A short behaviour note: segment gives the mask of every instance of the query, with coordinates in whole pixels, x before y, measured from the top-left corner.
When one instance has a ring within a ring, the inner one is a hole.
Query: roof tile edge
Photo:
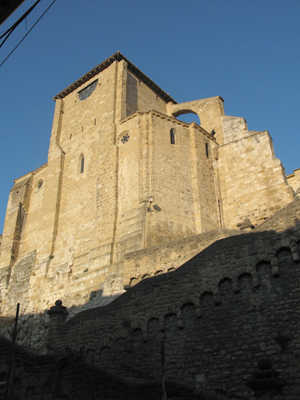
[[[168,102],[172,101],[175,105],[177,103],[170,95],[165,92],[154,82],[118,51],[109,57],[101,63],[66,88],[55,96],[54,95],[53,100],[61,99],[63,98],[78,88],[96,75],[101,72],[108,67],[115,61],[119,61],[124,60],[127,64],[130,71],[139,79],[143,82],[150,88],[160,97],[164,100]]]

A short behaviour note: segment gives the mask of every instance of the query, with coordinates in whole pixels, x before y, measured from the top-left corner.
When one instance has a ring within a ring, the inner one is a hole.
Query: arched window
[[[95,80],[95,81],[90,84],[80,91],[78,93],[78,97],[80,101],[87,99],[92,93],[96,88],[97,87],[98,79]]]
[[[209,158],[209,145],[206,141],[205,145],[206,155],[207,158]]]
[[[84,171],[84,156],[82,153],[79,158],[79,173],[83,173]]]
[[[170,131],[170,143],[173,145],[175,145],[175,131],[173,127]]]

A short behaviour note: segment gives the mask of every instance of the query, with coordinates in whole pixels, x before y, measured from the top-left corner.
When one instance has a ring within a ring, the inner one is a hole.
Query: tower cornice
[[[127,64],[128,68],[135,77],[141,81],[151,89],[158,96],[167,102],[177,103],[171,96],[164,91],[154,82],[118,51],[84,75],[55,96],[54,95],[53,100],[62,99],[101,72],[110,66],[113,62],[118,61],[124,60]]]

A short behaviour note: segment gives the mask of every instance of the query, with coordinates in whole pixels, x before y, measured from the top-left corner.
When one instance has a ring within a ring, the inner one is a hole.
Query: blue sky
[[[178,102],[182,102],[220,95],[225,99],[225,114],[244,117],[250,130],[269,130],[274,143],[276,155],[282,162],[288,174],[300,167],[299,152],[299,127],[296,119],[300,108],[300,0],[154,0],[147,2],[139,0],[57,0],[51,8],[12,55],[0,68],[1,99],[0,104],[0,155],[1,159],[0,178],[0,233],[3,226],[9,192],[15,179],[37,168],[46,162],[54,109],[52,97],[119,49],[132,62]],[[7,40],[0,50],[0,64],[50,4],[53,0],[42,0],[35,9]],[[1,33],[8,29],[35,1],[27,0],[0,28]]]

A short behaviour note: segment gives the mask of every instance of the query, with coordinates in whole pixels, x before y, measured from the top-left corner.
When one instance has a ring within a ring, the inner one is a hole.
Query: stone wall
[[[299,200],[298,197],[295,201],[289,204],[276,213],[254,229],[255,232],[259,232],[268,231],[272,230],[278,232],[284,232],[288,228],[298,225],[300,220],[300,215]]]
[[[17,180],[14,186],[14,190],[11,191],[8,202],[4,226],[5,226],[1,248],[1,267],[11,268],[16,261],[19,254],[21,238],[21,234],[23,230],[24,215],[20,218],[23,211],[27,212],[28,210],[32,180],[32,174],[28,174],[22,177]]]
[[[38,394],[44,400],[53,400],[57,390],[68,396],[75,392],[79,397],[86,391],[92,399],[92,376],[97,376],[97,394],[106,390],[102,385],[107,381],[114,381],[109,389],[121,394],[124,380],[133,380],[141,386],[129,389],[128,396],[134,396],[150,384],[155,388],[160,379],[162,340],[165,347],[165,374],[167,382],[174,382],[195,393],[200,393],[200,399],[218,399],[216,392],[254,399],[253,392],[246,385],[252,380],[258,361],[267,357],[271,361],[273,369],[286,384],[279,399],[296,400],[300,396],[299,361],[300,339],[298,317],[300,310],[298,283],[299,279],[300,201],[297,200],[280,211],[263,226],[245,234],[238,234],[216,241],[213,232],[202,235],[215,242],[176,270],[144,280],[130,289],[107,306],[82,312],[65,323],[62,314],[59,322],[50,318],[48,332],[48,348],[69,352],[59,354],[57,358],[23,355],[17,354],[16,361],[15,389],[18,396],[29,398]],[[32,335],[33,324],[45,329],[38,321],[30,321],[29,316],[20,320],[19,339]],[[9,350],[2,349],[0,362],[3,379],[7,374]],[[197,241],[195,237],[189,248],[194,252]],[[80,382],[76,372],[83,369]],[[149,383],[142,383],[146,376]],[[221,230],[219,234],[226,234],[226,230]],[[12,326],[8,320],[6,326]],[[167,250],[162,259],[167,257]]]
[[[56,366],[57,357],[51,355],[41,356],[27,351],[18,345],[16,345],[13,362],[11,382],[10,399],[30,399],[53,400],[56,398],[55,393],[58,389],[56,384],[57,376],[57,364]],[[0,399],[4,400],[5,396],[6,387],[5,383],[7,382],[11,355],[11,349],[12,345],[11,341],[0,336],[0,379],[1,383],[0,388]]]
[[[235,228],[237,224],[243,222],[247,217],[254,225],[258,225],[290,202],[294,200],[294,194],[292,189],[287,183],[285,172],[279,159],[275,157],[272,141],[267,131],[261,132],[252,132],[248,131],[244,120],[240,118],[225,116],[223,117],[225,141],[224,144],[218,147],[218,168],[221,192],[221,198],[223,214],[224,226],[230,228]],[[229,136],[228,142],[225,140]]]
[[[300,169],[295,169],[293,173],[287,176],[287,179],[290,186],[294,189],[295,193],[297,193],[299,196],[300,190]]]
[[[288,184],[283,167],[275,156],[270,135],[266,132],[253,132],[248,130],[244,119],[224,115],[223,100],[220,96],[178,104],[120,53],[116,53],[57,95],[47,163],[38,169],[16,180],[10,194],[1,249],[0,265],[1,313],[7,315],[13,313],[18,301],[41,311],[48,308],[53,297],[60,298],[69,306],[85,305],[96,292],[101,305],[121,294],[129,282],[179,265],[173,259],[185,253],[185,261],[196,254],[187,247],[170,243],[180,239],[185,243],[187,238],[222,228],[233,229],[247,217],[256,226],[294,199],[294,192]],[[188,124],[176,119],[181,113],[194,112],[200,116],[201,126],[194,123]],[[160,245],[168,248],[169,243],[174,253],[169,257]],[[158,259],[158,251],[167,257],[154,266]],[[135,253],[155,246],[154,252]],[[202,244],[196,247],[196,251],[203,249]]]
[[[74,352],[70,351],[62,353],[43,355],[35,354],[17,345],[16,346],[13,359],[10,392],[10,399],[39,400],[58,400],[62,399],[87,400],[99,400],[105,398],[116,398],[122,400],[137,400],[141,398],[148,400],[156,400],[162,396],[162,387],[161,380],[156,380],[149,376],[141,374],[137,370],[124,369],[123,377],[112,374],[96,367],[93,361],[94,356],[92,353]],[[168,398],[171,398],[175,393],[178,400],[221,400],[221,396],[205,391],[196,394],[192,388],[173,381],[167,381],[165,387]],[[12,349],[11,341],[0,336],[0,399],[4,400]]]
[[[176,117],[182,114],[190,113],[191,112],[197,114],[199,117],[201,126],[209,133],[213,131],[219,144],[223,144],[224,138],[222,123],[222,117],[225,113],[223,104],[224,100],[219,96],[198,100],[176,104],[169,102],[167,106],[167,110],[168,114]]]
[[[126,102],[127,106],[126,113],[126,117],[132,114],[137,111],[144,112],[151,110],[166,113],[167,106],[165,101],[164,101],[143,82],[141,80],[134,76],[134,74],[128,71],[126,64],[124,67],[127,72],[127,82],[126,79],[126,75],[124,75],[124,83],[126,86]]]
[[[95,364],[114,373],[121,374],[121,364],[157,378],[160,359],[160,341],[165,339],[166,377],[199,388],[211,391],[217,388],[253,400],[253,393],[247,386],[259,359],[269,357],[275,370],[288,383],[284,390],[285,398],[296,400],[300,394],[300,382],[299,357],[300,339],[298,317],[300,310],[298,283],[300,275],[299,260],[300,225],[286,212],[286,223],[295,225],[279,233],[272,231],[252,232],[223,239],[214,243],[175,271],[146,279],[105,307],[82,312],[60,327],[58,340],[50,336],[50,345],[62,349],[70,345],[75,349],[85,346],[85,352],[93,352]],[[296,213],[300,213],[300,201],[292,204]]]
[[[170,242],[163,245],[151,247],[125,255],[123,266],[124,266],[123,277],[124,286],[127,288],[134,285],[143,279],[171,271],[176,269],[185,263],[201,251],[216,241],[226,237],[242,234],[242,232],[238,230],[229,230],[224,228],[209,232]]]

